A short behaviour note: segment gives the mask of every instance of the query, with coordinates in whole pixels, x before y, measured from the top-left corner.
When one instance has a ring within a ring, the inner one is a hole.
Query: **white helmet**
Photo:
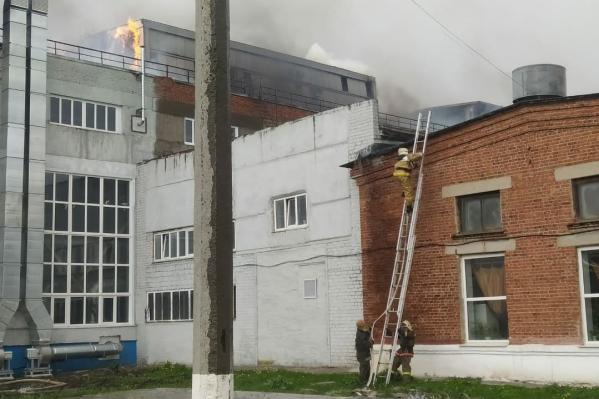
[[[409,154],[409,150],[406,148],[402,148],[404,147],[400,148],[399,147],[397,154],[398,152],[398,156],[402,157],[407,155]]]

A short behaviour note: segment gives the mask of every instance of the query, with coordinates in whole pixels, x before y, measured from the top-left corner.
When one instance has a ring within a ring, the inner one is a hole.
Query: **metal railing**
[[[314,97],[265,86],[260,83],[256,85],[249,86],[242,80],[231,80],[231,93],[285,106],[293,107],[317,113],[346,105]],[[82,61],[86,61],[131,71],[141,72],[141,60],[133,57],[52,40],[48,40],[48,53]],[[195,70],[146,60],[145,65],[146,74],[150,76],[171,78],[177,81],[194,85],[195,79]],[[394,132],[414,133],[418,121],[412,118],[399,116],[380,112],[379,117],[379,128]],[[440,124],[431,123],[430,131],[435,132],[447,127]]]

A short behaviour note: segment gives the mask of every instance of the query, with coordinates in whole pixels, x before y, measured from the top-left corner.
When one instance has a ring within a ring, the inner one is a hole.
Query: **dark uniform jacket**
[[[356,332],[355,343],[356,354],[358,362],[366,361],[370,361],[370,350],[372,347],[372,343],[370,335],[370,330],[366,331],[359,329],[358,328]]]
[[[411,331],[405,327],[401,326],[398,333],[398,337],[400,346],[398,353],[402,354],[412,354],[413,356],[414,350],[415,338],[415,334],[413,330]]]

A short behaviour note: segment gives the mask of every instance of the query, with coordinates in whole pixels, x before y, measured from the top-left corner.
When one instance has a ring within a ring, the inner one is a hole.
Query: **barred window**
[[[178,291],[150,292],[147,295],[147,304],[146,319],[148,322],[167,321],[187,321],[193,319],[193,290],[182,290]]]
[[[130,181],[90,176],[48,173],[45,177],[43,280],[43,300],[55,324],[67,326],[121,324],[130,322],[131,294],[131,267],[130,250],[132,242],[130,228],[132,207],[130,203]]]

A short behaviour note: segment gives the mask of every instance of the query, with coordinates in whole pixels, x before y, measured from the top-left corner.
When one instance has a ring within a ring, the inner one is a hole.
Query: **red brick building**
[[[417,244],[404,317],[415,323],[417,333],[415,372],[421,374],[467,376],[545,381],[599,382],[595,367],[599,359],[599,94],[517,103],[481,117],[444,130],[431,136],[426,156],[424,185],[417,229]],[[351,173],[360,188],[362,241],[364,316],[372,321],[384,310],[389,286],[402,207],[401,187],[391,176],[395,151],[355,162]]]

